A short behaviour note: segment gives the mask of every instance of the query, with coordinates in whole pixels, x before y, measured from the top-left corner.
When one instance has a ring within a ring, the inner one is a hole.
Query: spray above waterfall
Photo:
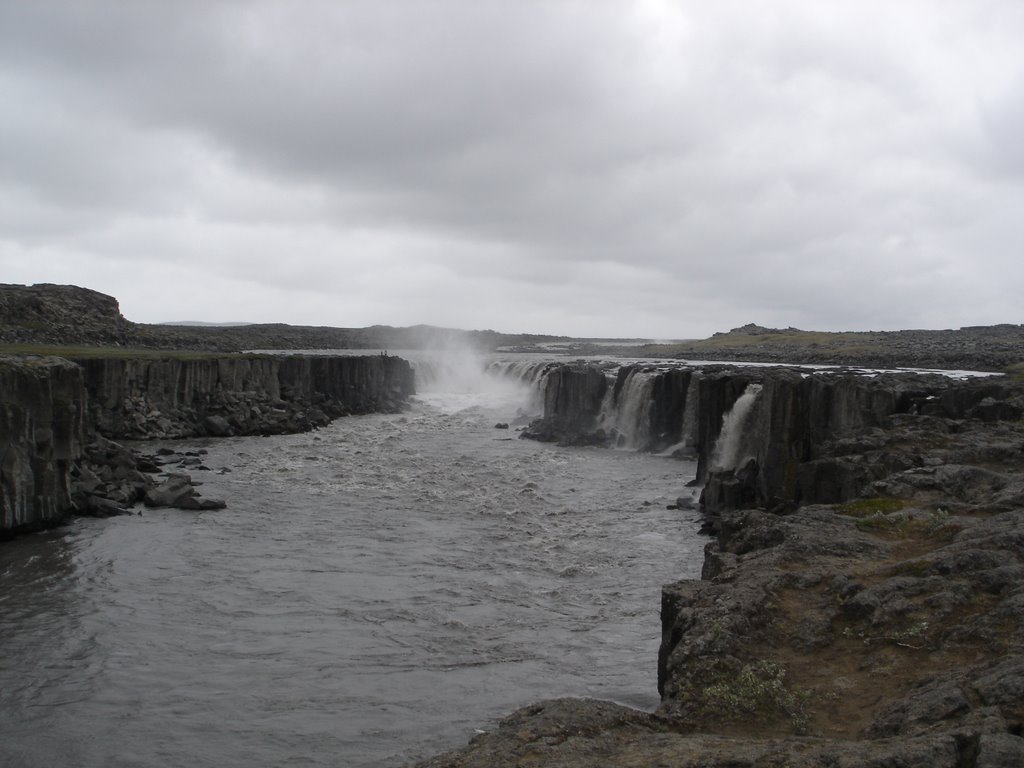
[[[750,413],[762,388],[762,384],[752,383],[747,385],[745,391],[736,401],[733,406],[723,417],[722,427],[712,456],[711,467],[717,470],[723,470],[734,469],[739,464],[745,428],[749,419]]]
[[[550,366],[550,362],[526,361],[495,361],[471,349],[447,347],[411,357],[416,376],[418,399],[449,413],[475,408],[501,411],[503,418],[525,417],[539,413],[544,376]]]

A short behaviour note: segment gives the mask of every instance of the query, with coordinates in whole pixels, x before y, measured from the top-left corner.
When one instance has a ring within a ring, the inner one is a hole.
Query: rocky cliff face
[[[593,365],[576,364],[562,366],[550,372],[544,382],[544,415],[522,433],[523,437],[567,444],[593,444],[629,447],[644,451],[659,452],[677,446],[681,451],[699,458],[701,477],[707,473],[706,465],[722,426],[723,417],[743,393],[749,383],[760,380],[763,370],[716,366],[699,369],[680,367],[672,368],[632,365],[607,370]]]
[[[70,506],[69,475],[72,465],[82,456],[86,405],[81,368],[60,358],[0,356],[0,458],[0,536],[36,529],[60,521]]]
[[[110,296],[77,286],[44,284],[29,286],[0,284],[0,343],[53,344],[79,343],[118,346],[124,344],[133,324],[121,315],[117,300]]]
[[[601,409],[608,386],[608,380],[602,370],[594,366],[584,365],[567,365],[556,368],[548,373],[544,387],[544,416],[522,433],[523,437],[548,442],[558,442],[569,445],[596,444],[606,443],[608,438],[600,422]]]
[[[396,357],[269,356],[198,359],[105,358],[77,360],[84,372],[84,383],[89,395],[90,423],[105,437],[140,439],[287,433],[322,426],[338,416],[376,411],[397,412],[414,392],[413,371],[406,361]]]
[[[956,381],[937,375],[892,374],[870,377],[851,374],[816,374],[809,377],[781,369],[762,376],[762,388],[754,400],[747,421],[732,438],[738,443],[730,466],[714,466],[713,456],[702,462],[700,479],[705,481],[703,500],[708,514],[746,506],[781,509],[803,503],[833,503],[870,493],[872,484],[897,469],[901,459],[890,454],[863,452],[900,415],[920,415],[951,419],[977,418],[984,421],[1015,420],[1023,411],[1019,389],[1004,380]]]
[[[588,364],[555,368],[544,383],[544,416],[522,433],[523,437],[573,444],[616,445],[657,452],[672,448],[698,459],[697,481],[704,486],[702,500],[709,515],[750,505],[774,509],[803,503],[834,502],[854,497],[893,468],[893,458],[854,460],[843,457],[861,444],[842,441],[860,430],[884,428],[894,415],[917,414],[957,419],[970,417],[990,421],[1019,419],[1024,405],[1013,384],[1003,379],[984,379],[961,382],[935,374],[886,374],[871,376],[845,372],[819,372],[812,375],[794,369],[716,366],[699,369],[625,366],[611,372]]]

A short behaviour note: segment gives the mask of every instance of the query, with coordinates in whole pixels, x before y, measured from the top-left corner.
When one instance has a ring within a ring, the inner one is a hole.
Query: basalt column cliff
[[[69,477],[72,466],[81,456],[84,442],[86,400],[81,368],[60,358],[18,358],[2,355],[0,359],[0,452],[0,493],[3,497],[0,512],[0,536],[56,523],[65,515],[70,505]]]
[[[0,537],[56,524],[72,510],[72,477],[86,452],[83,445],[97,438],[136,439],[288,433],[323,426],[342,414],[398,411],[415,390],[412,367],[401,358],[371,355],[350,357],[286,356],[203,358],[99,357],[72,361],[54,357],[0,356],[0,488],[3,494],[0,515]],[[114,471],[138,477],[135,467],[121,458]],[[90,455],[112,455],[109,443]]]

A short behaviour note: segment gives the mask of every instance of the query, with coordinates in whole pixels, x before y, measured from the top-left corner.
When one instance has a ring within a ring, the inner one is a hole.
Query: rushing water
[[[695,513],[667,510],[694,472],[693,464],[623,451],[561,448],[522,440],[493,423],[512,420],[527,399],[515,387],[488,388],[441,376],[407,413],[345,418],[314,434],[188,442],[179,448],[206,448],[203,495],[228,499],[227,510],[199,513],[160,509],[108,520],[78,520],[67,528],[0,544],[0,765],[30,768],[57,766],[392,766],[456,746],[516,707],[541,698],[568,695],[608,698],[642,708],[654,708],[661,583],[699,574],[703,545]]]

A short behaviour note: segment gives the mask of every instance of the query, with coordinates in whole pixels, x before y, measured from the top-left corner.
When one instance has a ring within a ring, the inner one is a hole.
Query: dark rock
[[[208,415],[203,421],[203,427],[208,435],[219,437],[225,437],[233,434],[233,430],[231,426],[224,417],[217,415]]]
[[[544,392],[544,418],[534,422],[519,435],[524,438],[570,445],[599,445],[608,443],[608,436],[598,427],[598,419],[604,395],[608,385],[604,372],[591,366],[579,365],[565,365],[550,371],[546,380]]]
[[[183,474],[170,474],[165,481],[147,491],[144,500],[147,507],[178,507],[181,502],[195,495],[190,476]]]
[[[984,733],[979,740],[977,757],[973,768],[1018,768],[1024,765],[1024,740],[1020,736],[1007,733]]]
[[[114,516],[131,514],[131,511],[121,504],[111,499],[95,496],[88,497],[87,507],[79,512],[81,514],[94,517],[103,518]]]

